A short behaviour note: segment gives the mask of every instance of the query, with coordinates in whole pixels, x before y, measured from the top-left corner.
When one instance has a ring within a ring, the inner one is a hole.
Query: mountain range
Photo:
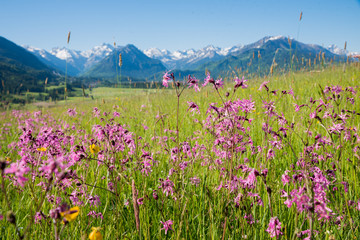
[[[106,78],[115,78],[119,75],[128,76],[134,78],[145,79],[151,77],[155,74],[166,71],[166,67],[162,64],[160,60],[154,59],[147,56],[141,51],[132,44],[129,44],[124,47],[118,48],[113,51],[107,56],[97,63],[93,65],[90,69],[81,75],[85,77]],[[120,67],[120,54],[122,63]]]
[[[40,78],[42,82],[46,77],[51,81],[58,79],[66,73],[70,76],[114,80],[120,73],[123,79],[128,77],[139,80],[143,80],[153,78],[159,80],[158,76],[167,69],[172,70],[181,75],[193,74],[199,77],[203,76],[206,69],[217,75],[221,75],[240,71],[250,73],[268,73],[271,67],[284,70],[288,68],[298,69],[306,66],[308,62],[333,61],[344,61],[344,56],[354,54],[332,45],[327,48],[312,44],[305,44],[283,36],[265,37],[256,42],[246,45],[238,45],[228,48],[218,48],[210,45],[199,50],[191,49],[174,52],[152,48],[143,51],[131,44],[115,47],[110,44],[103,44],[86,51],[73,50],[66,48],[54,48],[50,51],[28,46],[20,46],[0,36],[0,79],[9,85],[14,84],[23,85],[31,81],[33,87]],[[119,67],[119,57],[121,53],[123,66]],[[29,89],[30,85],[25,87]]]
[[[161,60],[161,61],[168,69],[191,70],[195,69],[199,66],[210,61],[214,61],[219,60],[228,55],[236,52],[245,46],[239,45],[227,48],[221,48],[210,45],[198,50],[191,49],[185,50],[180,50],[172,52],[166,50],[162,50],[155,48],[151,48],[143,51],[146,55],[152,58]]]
[[[65,72],[67,67],[67,74],[74,76],[81,74],[110,54],[115,48],[112,44],[101,44],[103,45],[93,47],[92,49],[84,51],[74,50],[69,49],[62,47],[58,47],[54,48],[50,51],[29,46],[22,46],[36,56],[45,64]]]
[[[241,72],[250,74],[255,73],[258,75],[269,73],[271,68],[274,72],[285,71],[289,69],[295,70],[303,68],[308,66],[310,61],[312,67],[315,62],[324,64],[333,61],[338,62],[344,59],[343,56],[336,54],[321,46],[312,44],[305,44],[283,36],[277,36],[275,37],[265,37],[254,43],[243,46],[240,49],[225,56],[221,59],[217,61],[212,61],[207,63],[196,69],[199,72],[204,72],[204,69],[209,70],[212,74],[224,76],[231,74],[237,74]]]
[[[114,47],[113,45],[105,43],[101,45],[85,51],[72,50],[63,47],[54,48],[50,51],[29,46],[24,46],[24,48],[31,52],[39,58],[41,62],[63,73],[67,70],[67,73],[72,76],[78,76],[112,78],[118,74],[116,68],[119,53],[123,52],[123,58],[127,58],[127,54],[130,54],[128,59],[130,62],[124,61],[124,66],[122,70],[123,76],[139,78],[145,78],[155,74],[157,70],[163,71],[164,69],[177,70],[187,72],[191,72],[199,70],[207,65],[214,65],[215,62],[228,61],[242,53],[246,53],[250,49],[260,49],[262,45],[269,41],[272,42],[281,41],[285,42],[289,38],[282,36],[266,37],[256,42],[246,45],[237,45],[232,47],[224,48],[217,47],[210,45],[198,50],[193,49],[172,51],[164,49],[153,48],[141,50],[132,45]],[[318,45],[310,44],[304,44],[291,39],[295,42],[300,44],[303,47],[298,51],[303,50],[314,52],[319,51],[331,53],[337,55],[352,55],[356,54],[340,48],[335,45],[331,45],[326,48]],[[144,55],[152,59],[161,60],[162,67],[160,63],[155,61],[149,64],[151,60],[145,57]],[[301,57],[308,57],[306,53]],[[281,50],[284,44],[278,47]],[[125,66],[128,62],[130,65]],[[288,49],[290,52],[290,45]]]

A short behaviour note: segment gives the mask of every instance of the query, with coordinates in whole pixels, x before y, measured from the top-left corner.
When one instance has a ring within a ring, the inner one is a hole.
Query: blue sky
[[[117,45],[133,44],[141,49],[146,49],[152,47],[173,50],[194,48],[198,49],[211,44],[220,47],[228,47],[240,44],[246,44],[254,42],[265,36],[283,35],[292,37],[306,43],[313,43],[326,46],[333,43],[342,48],[347,40],[347,49],[353,51],[360,51],[360,0],[265,0],[223,0],[219,1],[211,0],[119,0],[115,1],[107,0],[98,1],[82,0],[0,0],[0,35],[20,45],[28,45],[49,50],[53,47],[58,47],[66,46],[67,34],[71,30],[71,36],[70,49],[86,50],[103,43],[112,43],[116,41]],[[302,10],[303,18],[299,24],[299,15]]]

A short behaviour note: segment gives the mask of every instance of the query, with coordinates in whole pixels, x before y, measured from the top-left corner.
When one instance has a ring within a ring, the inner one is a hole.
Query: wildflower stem
[[[30,217],[30,222],[27,226],[24,232],[23,233],[22,238],[24,238],[29,230],[30,230],[33,223],[35,214],[40,210],[45,200],[45,198],[47,194],[51,188],[50,187],[53,181],[53,177],[52,176],[49,180],[48,184],[46,185],[46,189],[44,194],[41,199],[34,214],[33,213]]]
[[[222,240],[226,239],[225,238],[226,229],[227,221],[227,217],[226,215],[225,220],[223,230]]]
[[[181,238],[180,237],[182,227],[183,219],[185,212],[188,199],[186,199],[183,209],[181,216],[180,224],[179,225],[177,238],[176,238],[177,240]]]
[[[95,188],[101,189],[109,192],[116,196],[118,196],[118,194],[111,191],[111,190],[101,187],[94,185],[88,184],[84,182],[81,183],[87,186],[89,186]],[[78,177],[77,179],[81,181],[80,177],[79,179]]]
[[[139,212],[139,207],[137,201],[137,191],[135,186],[135,182],[136,181],[132,180],[132,194],[133,202],[134,212],[136,224],[136,228],[139,233],[140,229],[140,225]]]

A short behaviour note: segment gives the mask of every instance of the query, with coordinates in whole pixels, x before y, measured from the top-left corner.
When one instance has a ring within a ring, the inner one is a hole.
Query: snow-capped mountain
[[[114,46],[110,44],[105,44],[105,43],[100,46],[96,46],[89,50],[82,52],[82,56],[86,57],[87,59],[87,61],[84,66],[86,70],[93,66],[97,63],[99,62],[107,56],[114,50]],[[121,45],[120,47],[117,48],[121,48]]]
[[[61,70],[65,73],[66,65],[67,60],[67,70],[69,75],[77,75],[85,71],[103,59],[111,53],[114,49],[113,45],[107,44],[101,44],[103,45],[93,47],[92,49],[84,51],[73,50],[62,47],[62,48],[58,47],[54,48],[49,52],[45,50],[29,46],[22,46],[26,49],[31,52],[38,57],[41,61],[50,66]]]
[[[342,55],[350,56],[359,55],[360,53],[360,52],[351,52],[342,48],[341,48],[334,44],[330,45],[327,48],[329,51],[335,54]]]
[[[347,55],[347,51],[342,48],[339,48],[337,45],[333,44],[331,46],[330,44],[327,48],[329,51],[335,54],[342,55]]]
[[[107,56],[84,73],[80,75],[85,77],[106,78],[117,78],[119,75],[118,69],[119,63],[119,55],[121,54],[122,58],[121,73],[122,76],[128,76],[133,78],[140,79],[152,78],[160,73],[164,73],[166,69],[160,60],[154,59],[147,56],[140,50],[132,44],[129,44],[124,47],[115,50]]]
[[[164,49],[162,50],[155,48],[151,48],[143,51],[146,56],[153,58],[160,60],[168,69],[194,69],[200,65],[207,62],[219,60],[228,55],[238,51],[244,46],[240,45],[236,46],[227,48],[221,48],[210,45],[206,47],[198,50],[191,49],[185,50],[179,50],[172,52]]]
[[[212,62],[221,61],[229,57],[238,55],[243,52],[249,51],[252,49],[262,49],[264,45],[269,44],[274,48],[286,48],[292,42],[298,44],[296,40],[291,38],[289,43],[288,37],[282,36],[267,36],[253,43],[245,45],[237,45],[232,47],[224,48],[217,47],[210,45],[198,50],[194,49],[171,51],[164,49],[152,48],[141,51],[147,56],[154,59],[160,60],[167,69],[176,70],[194,70],[201,66]],[[48,51],[28,46],[23,46],[29,51],[36,55],[42,62],[53,68],[61,70],[63,73],[67,67],[67,73],[74,76],[81,75],[86,72],[102,60],[114,52],[114,45],[104,43],[100,46],[96,46],[89,50],[81,51],[58,47]],[[335,45],[330,45],[327,50],[337,55],[345,55],[349,56],[360,55],[355,52],[350,52],[340,48]],[[321,46],[313,44],[302,45],[303,50],[317,52],[323,49]],[[117,50],[123,49],[120,45]],[[294,49],[295,45],[289,47]]]

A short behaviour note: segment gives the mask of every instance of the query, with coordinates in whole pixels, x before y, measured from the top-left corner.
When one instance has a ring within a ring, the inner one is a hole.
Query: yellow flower
[[[6,161],[9,162],[11,162],[11,158],[7,157],[6,156]]]
[[[95,154],[99,152],[100,151],[100,147],[95,145],[96,144],[92,144],[91,146],[90,144],[90,152],[93,154]]]
[[[102,240],[103,238],[101,232],[100,234],[100,229],[102,228],[98,227],[92,227],[92,229],[91,227],[92,231],[89,235],[89,239],[92,240]]]
[[[44,152],[48,149],[44,147],[39,147],[41,148],[37,148],[37,151],[42,152]]]
[[[64,219],[64,221],[70,222],[76,219],[76,218],[79,214],[79,212],[80,210],[78,206],[74,206],[76,207],[70,208],[70,209],[60,213],[61,217],[65,218]]]

